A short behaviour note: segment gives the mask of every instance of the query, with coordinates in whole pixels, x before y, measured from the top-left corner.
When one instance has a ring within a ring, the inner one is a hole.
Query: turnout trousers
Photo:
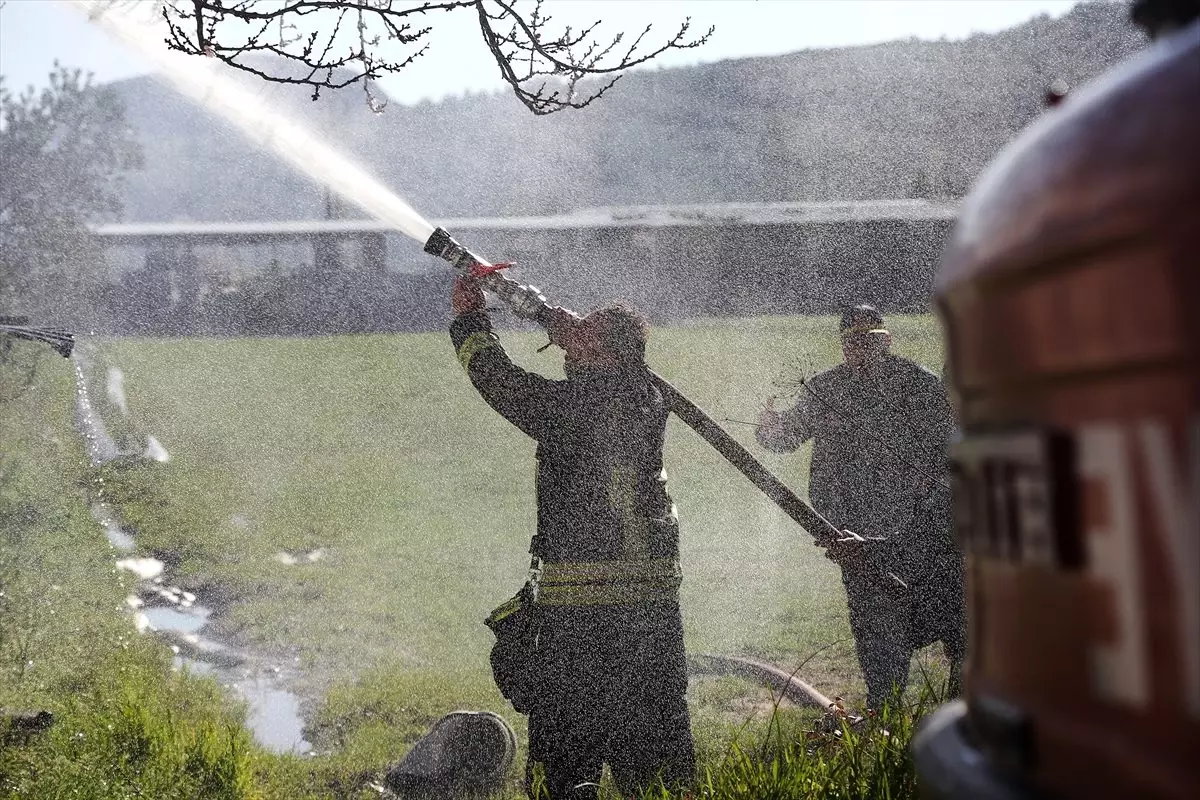
[[[897,687],[902,690],[907,686],[912,656],[916,650],[940,640],[950,665],[949,695],[956,697],[960,690],[962,665],[966,651],[965,617],[962,593],[936,585],[916,586],[907,589],[863,576],[843,577],[847,594],[850,626],[855,642],[856,652],[867,688],[867,708],[879,710]]]
[[[536,656],[540,669],[539,694],[530,711],[527,787],[533,797],[535,766],[539,764],[551,800],[596,797],[603,764],[608,763],[619,790],[627,797],[661,777],[666,784],[689,784],[694,778],[695,758],[686,697],[687,679],[680,612],[677,601],[623,605],[539,607],[540,627]]]
[[[913,647],[910,642],[909,622],[911,603],[907,592],[899,587],[891,587],[879,581],[864,577],[848,580],[844,579],[848,602],[849,618],[857,655],[867,688],[867,707],[878,711],[890,697],[895,687],[904,688],[907,684]]]

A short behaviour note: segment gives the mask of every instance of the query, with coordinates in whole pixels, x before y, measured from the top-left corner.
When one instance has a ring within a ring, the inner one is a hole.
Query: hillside
[[[1056,77],[1077,86],[1144,46],[1144,37],[1127,22],[1125,4],[1089,2],[1056,19],[1043,16],[1006,31],[953,42],[910,40],[632,73],[601,102],[584,111],[534,118],[509,94],[476,95],[414,106],[390,105],[383,115],[371,114],[357,89],[332,93],[313,104],[302,90],[258,83],[254,91],[327,137],[429,216],[536,214],[595,205],[958,196],[1001,146],[1040,111],[1044,89]],[[323,215],[323,193],[304,176],[244,144],[238,134],[147,77],[112,84],[128,105],[128,118],[146,146],[146,169],[128,182],[126,218],[133,221],[290,219]]]

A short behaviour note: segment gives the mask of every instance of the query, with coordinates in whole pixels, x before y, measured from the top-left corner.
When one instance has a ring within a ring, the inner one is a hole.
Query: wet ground
[[[116,512],[98,496],[93,498],[92,513],[115,553],[115,566],[128,571],[139,579],[135,591],[125,601],[137,631],[159,637],[175,654],[175,668],[200,675],[210,675],[249,704],[247,725],[261,745],[279,752],[309,753],[311,746],[304,738],[300,698],[286,688],[288,672],[263,654],[242,651],[206,633],[215,614],[204,602],[204,598],[172,584],[165,564],[161,560],[139,553],[136,537],[122,528]],[[89,359],[80,348],[73,357],[77,377],[76,422],[93,467],[121,458],[143,458],[164,462],[171,458],[165,446],[150,434],[139,435],[135,447],[126,441],[124,449],[110,436],[101,412],[128,416],[128,405],[124,390],[124,378],[119,368],[110,367],[105,374],[106,397],[100,403],[94,402],[88,387]],[[284,564],[309,563],[324,557],[323,549],[305,553],[279,553],[275,559]]]

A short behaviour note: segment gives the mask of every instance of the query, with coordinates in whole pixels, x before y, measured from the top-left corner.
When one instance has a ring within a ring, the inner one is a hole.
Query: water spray
[[[663,394],[668,408],[699,435],[824,547],[849,538],[862,542],[864,537],[837,528],[795,494],[714,420],[665,379],[650,370],[653,380]],[[537,287],[520,284],[487,268],[491,266],[460,244],[443,229],[437,228],[424,245],[425,252],[447,260],[461,275],[477,278],[483,288],[492,292],[506,302],[517,317],[536,321],[545,328],[549,328],[552,310],[545,297]],[[886,578],[902,585],[903,581],[889,572]]]
[[[397,230],[423,244],[435,228],[403,200],[360,167],[296,123],[264,103],[263,99],[222,71],[224,65],[216,59],[199,58],[168,50],[164,44],[158,3],[115,4],[108,0],[61,0],[72,7],[85,13],[90,21],[135,50],[155,66],[157,76],[179,93],[236,127],[254,143],[276,155],[298,170]]]
[[[120,7],[104,0],[62,0],[88,15],[88,19],[130,46],[156,66],[158,73],[172,88],[238,128],[254,142],[380,220],[422,244],[424,251],[447,261],[461,274],[478,279],[482,287],[503,300],[517,317],[548,327],[552,310],[541,291],[500,274],[499,268],[468,250],[443,229],[434,227],[408,204],[359,167],[277,111],[267,108],[260,98],[220,71],[220,62],[172,52],[164,47],[157,19],[144,13],[147,5]],[[671,410],[823,546],[859,536],[838,529],[787,487],[715,421],[663,378],[650,372]]]

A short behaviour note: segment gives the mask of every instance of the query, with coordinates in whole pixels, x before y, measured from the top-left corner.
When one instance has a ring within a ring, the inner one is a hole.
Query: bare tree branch
[[[667,51],[698,47],[707,41],[714,30],[689,38],[690,18],[686,19],[674,34],[651,49],[643,45],[652,29],[649,25],[625,48],[623,32],[607,40],[594,36],[599,21],[577,31],[568,26],[556,32],[541,0],[530,0],[527,11],[518,10],[518,0],[161,0],[168,47],[186,54],[213,57],[234,68],[270,82],[309,86],[316,101],[322,89],[338,89],[361,82],[371,109],[381,111],[384,103],[371,89],[371,82],[402,70],[426,52],[433,26],[425,23],[429,15],[474,8],[484,42],[498,65],[502,78],[531,112],[539,114],[585,107],[608,91],[627,69],[645,63]],[[602,80],[584,91],[582,83],[593,76]]]

